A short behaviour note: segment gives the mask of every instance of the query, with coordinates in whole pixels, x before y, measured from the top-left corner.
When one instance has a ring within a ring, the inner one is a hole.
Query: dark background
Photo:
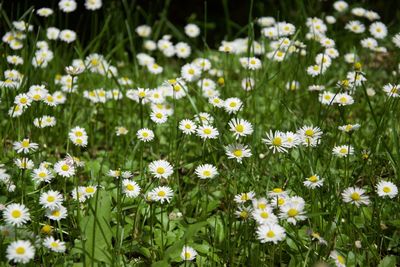
[[[133,29],[136,24],[148,23],[150,26],[160,19],[162,11],[166,11],[166,18],[181,31],[188,21],[197,23],[204,30],[205,25],[207,29],[207,42],[213,44],[225,38],[232,39],[248,23],[251,0],[185,0],[136,0],[103,0],[103,8],[95,12],[86,10],[84,6],[84,0],[78,0],[78,9],[74,12],[67,14],[58,11],[58,0],[3,0],[2,7],[11,20],[17,20],[31,6],[38,8],[46,6],[54,9],[55,13],[52,17],[54,26],[61,28],[67,28],[77,31],[81,41],[85,44],[100,31],[106,17],[112,13],[111,23],[116,23],[113,29],[118,32],[122,18],[132,24]],[[313,0],[270,0],[266,1],[254,0],[253,5],[253,17],[266,16],[271,16],[299,25],[304,25],[304,16],[321,17],[325,14],[331,14],[335,11],[332,6],[335,1]],[[399,9],[400,1],[392,1],[347,1],[351,7],[358,6],[378,12],[382,21],[390,27],[397,28],[393,31],[399,31],[400,13]],[[1,17],[0,30],[2,35],[9,30],[7,25]],[[203,23],[207,14],[207,24]],[[227,16],[232,23],[227,24]],[[164,32],[168,32],[164,26]],[[247,30],[242,32],[246,34]]]

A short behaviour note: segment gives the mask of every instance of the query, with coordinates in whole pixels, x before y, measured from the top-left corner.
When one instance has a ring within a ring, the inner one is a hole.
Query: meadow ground
[[[400,210],[398,188],[400,176],[399,119],[399,65],[400,31],[397,18],[384,18],[365,4],[331,1],[326,11],[312,17],[304,14],[305,6],[294,16],[276,9],[275,16],[255,15],[254,6],[260,1],[249,1],[249,9],[242,11],[248,22],[242,27],[229,18],[229,1],[223,1],[223,22],[217,25],[204,11],[201,17],[189,16],[184,25],[171,22],[168,11],[171,1],[166,1],[160,13],[153,14],[130,1],[62,0],[58,1],[41,1],[39,6],[18,6],[12,9],[0,8],[2,28],[0,90],[0,265],[57,266],[366,266],[393,267],[400,263]],[[75,29],[79,17],[84,17],[87,23]],[[216,32],[218,26],[227,32]]]

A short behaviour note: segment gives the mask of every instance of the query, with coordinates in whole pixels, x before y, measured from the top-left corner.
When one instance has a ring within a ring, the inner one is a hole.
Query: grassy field
[[[228,1],[223,1],[223,25],[216,28],[215,22],[204,11],[203,17],[190,17],[185,25],[176,25],[169,18],[168,9],[171,2],[167,1],[159,14],[152,14],[131,1],[63,0],[48,3],[48,8],[18,6],[10,10],[0,7],[2,28],[0,90],[0,266],[249,266],[369,266],[392,267],[400,265],[400,208],[398,190],[400,175],[399,57],[400,35],[397,21],[382,17],[367,5],[331,1],[326,11],[315,17],[307,17],[305,4],[291,19],[294,10],[289,8],[273,17],[254,14],[259,1],[249,1],[249,9],[242,12],[249,22],[243,27],[230,19]],[[84,16],[87,23],[76,29],[77,18]],[[227,32],[216,32],[221,27]]]

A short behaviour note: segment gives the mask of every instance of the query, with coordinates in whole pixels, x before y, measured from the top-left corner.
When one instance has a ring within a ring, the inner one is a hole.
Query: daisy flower
[[[267,208],[261,209],[255,209],[252,213],[252,215],[255,220],[258,224],[273,224],[277,223],[278,219],[277,218],[273,213],[272,208],[269,206],[265,207]]]
[[[249,135],[253,133],[253,129],[252,125],[248,121],[241,119],[232,119],[228,124],[229,128],[230,126],[230,131],[233,132],[233,133],[237,140],[239,137],[243,137]]]
[[[365,195],[365,190],[361,188],[357,187],[348,187],[350,188],[346,188],[342,193],[342,197],[344,202],[354,204],[358,207],[361,205],[369,205],[370,201],[369,202],[369,197]]]
[[[61,0],[58,4],[59,7],[63,12],[68,13],[75,11],[77,7],[77,2],[76,4],[75,0]]]
[[[269,134],[267,131],[266,136],[267,134],[267,138],[262,139],[262,140],[268,147],[270,149],[274,152],[273,153],[279,152],[286,153],[287,151],[287,147],[289,146],[286,142],[286,137],[284,133],[279,131],[274,132],[274,133],[270,130]]]
[[[167,113],[163,111],[157,110],[158,111],[153,111],[150,116],[151,120],[156,123],[158,124],[162,124],[166,122],[168,118]]]
[[[190,135],[196,132],[196,129],[197,127],[194,122],[188,119],[183,119],[185,120],[181,120],[179,124],[179,128],[184,134],[189,135]]]
[[[369,30],[372,36],[373,36],[378,39],[384,39],[387,35],[388,32],[387,29],[386,25],[381,22],[374,22],[369,26]]]
[[[315,127],[311,125],[312,126],[304,126],[297,131],[297,133],[300,139],[302,145],[314,147],[318,145],[320,143],[320,139],[323,133],[319,127]]]
[[[30,220],[30,215],[29,211],[26,207],[26,206],[22,204],[12,203],[14,204],[9,204],[3,211],[3,217],[6,223],[18,227],[24,224],[28,221]]]
[[[346,156],[350,155],[354,154],[354,150],[352,146],[348,145],[343,145],[341,146],[335,146],[332,151],[334,155],[341,158],[344,157],[348,157]]]
[[[225,147],[225,149],[226,155],[231,159],[237,159],[235,160],[239,163],[242,163],[243,158],[251,157],[252,155],[251,150],[247,148],[249,147],[247,145],[237,144],[231,144]]]
[[[392,199],[397,196],[398,192],[398,188],[397,187],[394,183],[387,181],[380,181],[376,186],[376,190],[378,195],[381,197],[388,197]]]
[[[116,134],[118,136],[126,135],[129,131],[124,127],[123,126],[119,126],[115,128]]]
[[[16,263],[20,263],[25,264],[32,260],[34,258],[35,254],[35,249],[32,245],[30,241],[22,240],[16,240],[18,241],[14,241],[9,244],[6,250],[6,258],[10,261],[12,261]]]
[[[185,64],[181,69],[181,74],[182,78],[186,80],[187,82],[191,82],[195,81],[199,78],[201,74],[201,70],[197,65],[193,64]]]
[[[239,206],[237,210],[235,212],[236,217],[242,220],[245,220],[249,219],[252,212],[252,208],[250,207]]]
[[[346,93],[340,93],[336,95],[335,100],[336,103],[340,105],[338,106],[345,106],[350,105],[354,103],[354,101],[353,97]]]
[[[232,97],[234,98],[227,98],[224,102],[225,106],[224,107],[227,113],[228,112],[229,114],[233,113],[236,113],[241,108],[243,104],[241,100],[238,98]]]
[[[332,251],[329,256],[330,258],[334,260],[336,266],[339,267],[346,267],[346,261],[344,257],[340,255],[337,251]]]
[[[326,105],[330,105],[335,102],[335,96],[337,96],[333,93],[326,91],[319,95],[319,100],[322,104]]]
[[[383,91],[390,97],[396,97],[394,98],[400,97],[400,85],[393,85],[389,83],[390,84],[386,84],[383,88]]]
[[[252,202],[253,208],[256,210],[263,210],[269,208],[268,202],[267,199],[263,198],[258,198],[260,199],[253,199]]]
[[[224,100],[218,97],[212,97],[210,98],[209,99],[209,103],[215,107],[220,108],[224,107],[225,103]]]
[[[257,227],[257,237],[260,241],[262,243],[272,242],[276,244],[280,241],[284,240],[286,236],[285,229],[279,225],[277,224],[263,224]]]
[[[54,252],[60,253],[64,253],[66,249],[65,242],[62,241],[57,239],[53,239],[55,238],[51,236],[47,237],[43,240],[43,246],[44,246]]]
[[[215,128],[213,126],[207,125],[203,125],[201,126],[200,126],[196,129],[197,135],[201,137],[201,138],[205,140],[208,139],[215,139],[218,137],[219,133],[219,131]]]
[[[284,205],[280,206],[280,212],[279,217],[283,219],[285,219],[290,223],[296,225],[297,221],[302,221],[306,219],[305,213],[304,210],[304,206],[305,204],[303,199],[299,198],[290,198]]]
[[[140,193],[141,189],[140,187],[135,181],[127,179],[124,179],[122,182],[122,189],[124,194],[129,198],[133,198],[137,197]]]
[[[184,31],[187,36],[191,38],[195,38],[200,35],[200,28],[195,24],[188,24],[184,27]]]
[[[71,176],[75,175],[75,167],[71,163],[64,160],[60,160],[62,161],[58,161],[54,166],[54,171],[59,175],[63,177],[73,177]]]
[[[182,251],[180,255],[182,260],[189,261],[190,261],[194,260],[197,255],[197,252],[191,247],[185,245],[182,250]]]
[[[16,164],[18,168],[23,169],[32,169],[34,166],[34,164],[32,160],[28,158],[16,158],[15,160],[14,158],[14,163]]]
[[[55,208],[51,209],[47,209],[46,212],[46,218],[47,216],[50,220],[59,221],[67,217],[67,210],[64,206],[60,205],[59,205]]]
[[[346,124],[348,125],[339,126],[338,129],[344,132],[348,133],[356,130],[360,128],[360,125],[358,124]]]
[[[162,178],[166,179],[173,174],[173,168],[171,164],[167,161],[163,160],[156,160],[158,161],[154,161],[149,164],[149,170],[152,174],[154,176],[157,178],[161,179]]]
[[[322,179],[317,175],[315,174],[307,178],[306,179],[303,183],[306,187],[313,189],[317,188],[322,186],[323,184],[324,179]]]
[[[143,129],[138,130],[136,134],[138,139],[144,142],[148,142],[153,140],[154,138],[154,132],[151,130],[147,128],[143,128]]]
[[[365,31],[365,27],[360,21],[354,20],[353,21],[349,21],[345,26],[345,30],[346,29],[354,33],[363,33]]]
[[[255,193],[253,191],[249,191],[251,192],[243,193],[239,194],[234,197],[234,201],[239,204],[244,203],[248,201],[252,201],[255,196]]]
[[[211,179],[218,175],[218,172],[216,167],[210,164],[204,164],[197,167],[196,166],[195,172],[197,176],[201,179]]]
[[[39,204],[40,204],[45,208],[51,208],[49,209],[55,208],[60,205],[62,205],[63,199],[63,197],[60,192],[51,190],[43,193],[42,193],[39,199]]]
[[[37,143],[29,142],[31,141],[27,138],[26,138],[21,141],[15,142],[13,143],[14,151],[15,149],[17,153],[29,153],[30,151],[34,151],[38,148],[38,144]]]
[[[155,188],[151,191],[149,196],[150,196],[152,200],[157,201],[158,201],[161,203],[168,202],[168,204],[173,196],[173,192],[171,188],[166,186],[160,186]]]

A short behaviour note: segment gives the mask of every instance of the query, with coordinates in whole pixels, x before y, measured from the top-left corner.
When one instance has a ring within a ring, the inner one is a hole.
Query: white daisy
[[[149,165],[149,170],[153,176],[160,179],[162,178],[166,179],[173,174],[173,168],[171,164],[167,161],[163,160],[158,160],[151,162]]]
[[[195,172],[197,176],[201,179],[211,179],[218,175],[218,172],[216,167],[210,164],[204,164],[197,167],[196,166]]]

